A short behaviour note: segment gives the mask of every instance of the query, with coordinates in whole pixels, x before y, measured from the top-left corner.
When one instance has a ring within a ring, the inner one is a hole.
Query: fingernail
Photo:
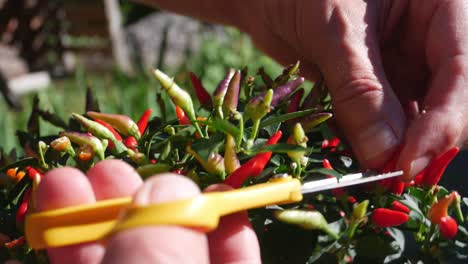
[[[183,199],[190,198],[199,194],[200,192],[197,186],[191,181],[185,177],[169,174],[156,176],[146,181],[143,185],[137,192],[134,198],[133,203],[139,205],[147,205],[157,203],[162,203],[177,200]]]
[[[369,127],[361,133],[358,139],[361,149],[359,150],[361,155],[364,160],[369,160],[386,151],[387,150],[396,146],[399,144],[399,140],[392,129],[387,122],[381,121]]]
[[[415,176],[425,168],[428,166],[432,158],[431,156],[426,155],[416,159],[412,162],[411,162],[409,171],[407,177],[404,178],[408,178],[413,179],[414,177]]]

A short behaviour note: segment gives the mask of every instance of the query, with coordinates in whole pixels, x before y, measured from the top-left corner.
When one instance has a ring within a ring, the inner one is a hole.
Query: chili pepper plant
[[[271,77],[261,69],[251,76],[247,70],[228,69],[224,78],[215,89],[206,89],[196,75],[191,72],[192,87],[180,87],[175,80],[159,70],[151,71],[172,102],[158,101],[154,104],[163,109],[161,116],[151,116],[151,110],[145,111],[139,120],[133,120],[122,113],[102,113],[97,102],[89,91],[84,112],[72,114],[69,120],[63,120],[57,115],[40,109],[39,101],[35,100],[26,130],[16,132],[24,154],[19,156],[16,151],[0,153],[0,261],[15,259],[30,263],[44,263],[48,261],[45,252],[32,250],[23,235],[25,215],[34,212],[35,190],[49,170],[64,166],[73,166],[85,172],[102,159],[120,159],[133,166],[143,179],[162,172],[169,172],[185,175],[203,188],[213,183],[224,183],[236,188],[262,183],[279,174],[286,174],[304,181],[335,177],[339,179],[345,174],[359,172],[360,168],[346,142],[334,135],[335,128],[327,121],[334,117],[330,97],[323,81],[316,82],[311,89],[305,85],[297,64],[286,67],[279,76]],[[270,206],[249,211],[250,218],[259,240],[264,263],[350,263],[377,263],[390,262],[407,263],[443,261],[468,258],[468,235],[466,221],[467,198],[463,198],[456,192],[438,185],[441,175],[459,149],[453,148],[433,160],[430,166],[409,183],[395,179],[308,195],[300,203],[280,206]],[[48,122],[64,130],[56,135],[41,135],[39,127],[42,122]],[[169,120],[164,109],[171,103],[178,118]],[[380,172],[395,170],[396,154]]]

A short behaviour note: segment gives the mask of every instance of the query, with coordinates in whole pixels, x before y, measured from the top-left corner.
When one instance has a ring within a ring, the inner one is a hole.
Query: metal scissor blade
[[[376,175],[375,172],[369,172],[352,174],[344,175],[338,182],[338,178],[332,178],[314,181],[304,183],[301,190],[303,194],[317,192],[332,189],[354,185],[362,184],[385,179],[399,176],[403,175],[403,171],[397,171],[395,172],[385,173]]]

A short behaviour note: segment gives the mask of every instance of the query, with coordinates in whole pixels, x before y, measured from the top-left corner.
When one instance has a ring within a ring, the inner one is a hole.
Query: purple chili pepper
[[[223,106],[223,110],[224,114],[228,115],[234,111],[236,110],[238,104],[239,92],[240,88],[241,72],[237,70],[231,80],[230,80],[226,94],[224,98]]]
[[[224,78],[218,85],[213,95],[213,99],[214,107],[217,108],[221,107],[229,85],[230,81],[233,77],[235,72],[233,68],[229,68]]]
[[[315,82],[313,87],[307,96],[304,100],[300,108],[302,110],[304,110],[316,107],[320,99],[321,89],[324,80],[321,78],[316,82]]]
[[[278,87],[274,90],[274,93],[273,98],[271,104],[272,107],[276,107],[279,103],[279,102],[283,100],[289,95],[296,90],[296,88],[300,86],[305,80],[303,77],[299,77],[282,85]],[[256,97],[252,99],[252,101],[259,100],[265,96],[265,92],[263,95],[257,96]]]

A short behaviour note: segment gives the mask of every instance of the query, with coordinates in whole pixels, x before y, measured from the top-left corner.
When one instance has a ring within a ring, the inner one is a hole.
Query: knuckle
[[[465,122],[463,120],[460,116],[452,113],[450,114],[445,114],[445,116],[450,116],[453,118],[445,118],[446,122],[439,128],[440,130],[440,141],[442,145],[440,146],[443,148],[449,148],[455,146],[458,142],[462,134],[464,127]]]
[[[382,85],[375,78],[369,77],[362,77],[358,79],[354,79],[347,81],[337,89],[334,89],[332,93],[333,103],[337,105],[345,105],[351,102],[356,101],[376,102],[381,100],[384,95],[384,91]]]

